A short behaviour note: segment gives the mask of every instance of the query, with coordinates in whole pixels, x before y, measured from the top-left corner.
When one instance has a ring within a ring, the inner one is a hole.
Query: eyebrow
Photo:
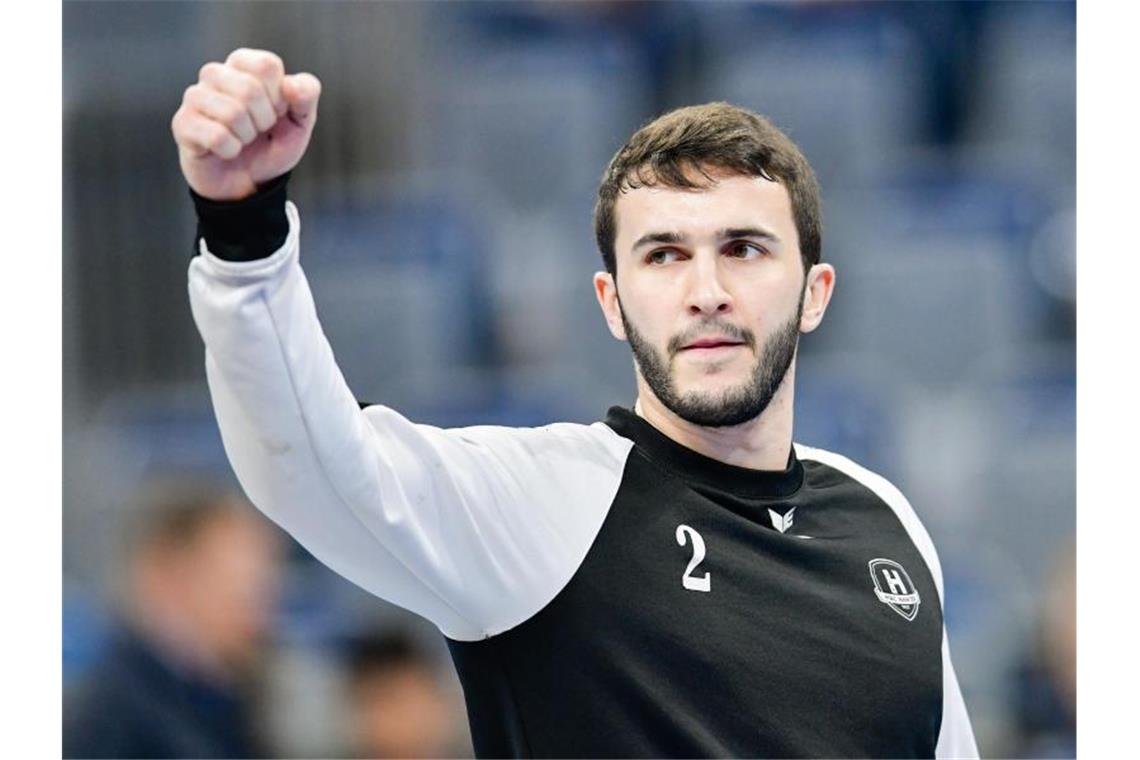
[[[718,239],[755,238],[777,243],[781,240],[772,232],[760,227],[744,227],[742,228],[730,228],[719,230],[717,234]]]
[[[677,232],[670,232],[662,231],[660,232],[649,232],[639,238],[634,244],[632,248],[636,250],[644,246],[652,243],[667,244],[685,243],[686,236]]]
[[[741,227],[739,228],[724,228],[716,232],[716,237],[721,240],[729,239],[752,238],[766,240],[775,243],[780,243],[780,238],[770,231],[760,227]],[[656,231],[647,233],[639,238],[633,245],[632,250],[635,251],[648,244],[677,244],[684,243],[689,239],[685,234],[673,231]]]

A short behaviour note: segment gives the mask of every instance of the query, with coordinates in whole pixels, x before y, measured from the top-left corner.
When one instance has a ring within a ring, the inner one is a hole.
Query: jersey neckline
[[[693,482],[734,495],[755,498],[785,499],[796,493],[802,485],[804,474],[803,467],[792,445],[787,466],[783,471],[753,469],[730,464],[708,457],[676,442],[631,410],[620,406],[614,406],[609,409],[604,423],[618,434],[633,441],[649,458],[685,481]]]

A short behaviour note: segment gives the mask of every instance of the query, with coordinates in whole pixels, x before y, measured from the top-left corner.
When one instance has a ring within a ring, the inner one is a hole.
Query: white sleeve
[[[193,316],[206,345],[207,378],[225,449],[237,476],[251,501],[330,568],[375,594],[427,618],[453,639],[474,640],[506,630],[535,613],[567,583],[587,552],[613,500],[631,444],[600,423],[588,426],[562,423],[529,430],[486,426],[447,430],[413,423],[382,405],[362,411],[345,382],[319,324],[309,286],[299,264],[299,215],[293,202],[286,203],[290,230],[283,246],[270,257],[253,262],[228,262],[210,254],[203,239],[188,272]]]
[[[935,751],[935,758],[978,758],[979,755],[970,721],[951,660],[948,638],[944,625],[942,645],[943,681],[943,711],[941,728]]]
[[[844,456],[820,449],[795,444],[797,455],[802,459],[816,460],[844,472],[867,487],[884,501],[897,516],[929,568],[939,597],[940,609],[945,613],[943,577],[940,561],[933,542],[914,509],[899,489],[883,477],[866,469]],[[979,758],[972,728],[951,660],[947,632],[943,621],[941,650],[943,679],[943,705],[942,720],[935,754],[936,758]]]

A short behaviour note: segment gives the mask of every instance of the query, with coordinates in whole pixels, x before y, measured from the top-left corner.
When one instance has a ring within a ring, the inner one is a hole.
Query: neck
[[[729,464],[752,469],[782,471],[786,468],[792,444],[795,361],[793,361],[781,385],[764,411],[753,419],[736,426],[715,428],[697,425],[683,419],[663,405],[638,373],[637,381],[639,394],[634,410],[637,414],[674,441],[707,457]]]

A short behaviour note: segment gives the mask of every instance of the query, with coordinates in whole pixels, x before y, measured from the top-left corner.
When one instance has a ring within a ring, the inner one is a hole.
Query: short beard
[[[786,377],[797,350],[804,297],[802,290],[794,316],[778,328],[766,341],[750,380],[738,387],[715,394],[694,391],[679,395],[674,384],[669,359],[664,358],[633,326],[619,307],[622,321],[638,367],[647,384],[663,405],[683,420],[699,426],[717,428],[739,425],[754,419],[764,412]],[[718,331],[743,342],[755,351],[756,343],[755,337],[751,330],[731,328],[714,320],[707,320],[702,326],[702,333]],[[670,357],[675,357],[683,345],[682,339],[674,337],[667,347]]]

